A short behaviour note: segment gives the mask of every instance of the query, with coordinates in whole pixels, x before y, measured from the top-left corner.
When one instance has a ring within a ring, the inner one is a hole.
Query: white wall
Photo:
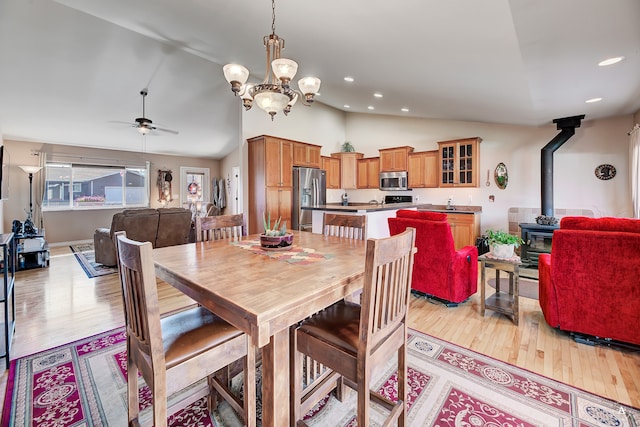
[[[356,151],[363,152],[367,157],[378,155],[377,149],[407,145],[412,146],[418,151],[437,149],[438,141],[478,136],[482,138],[480,164],[481,185],[477,188],[465,189],[419,189],[403,193],[418,196],[420,201],[442,204],[452,195],[454,205],[480,205],[483,209],[481,229],[494,228],[508,229],[507,213],[509,207],[540,207],[540,150],[559,132],[554,124],[539,128],[469,122],[407,118],[360,114],[348,114],[346,118],[346,139],[351,141]],[[576,129],[576,134],[557,150],[554,157],[554,196],[555,208],[590,209],[598,216],[631,216],[630,192],[628,182],[628,138],[626,134],[634,123],[633,115],[593,121],[583,121],[582,126]],[[509,176],[508,187],[504,190],[498,189],[493,180],[493,171],[500,161],[507,165]],[[599,181],[594,174],[595,167],[604,162],[616,166],[618,174],[613,180]],[[382,193],[375,190],[357,190],[349,199],[359,201],[382,197]],[[489,187],[485,186],[488,170],[491,176]],[[489,195],[495,195],[495,202],[489,202]]]

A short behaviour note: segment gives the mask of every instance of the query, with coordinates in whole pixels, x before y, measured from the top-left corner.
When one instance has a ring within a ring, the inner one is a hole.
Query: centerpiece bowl
[[[260,243],[262,248],[268,250],[286,250],[291,248],[293,243],[293,233],[286,233],[283,235],[271,236],[263,234],[260,235]]]

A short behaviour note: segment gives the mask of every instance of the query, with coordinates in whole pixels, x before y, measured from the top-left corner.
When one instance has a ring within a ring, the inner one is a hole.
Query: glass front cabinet
[[[478,137],[464,139],[438,142],[439,150],[439,187],[479,187],[479,145],[482,139]]]

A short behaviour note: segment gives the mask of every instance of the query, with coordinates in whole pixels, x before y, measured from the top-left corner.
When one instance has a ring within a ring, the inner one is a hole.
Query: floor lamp
[[[25,234],[33,234],[37,233],[37,229],[33,223],[32,194],[32,187],[33,175],[41,170],[41,166],[19,166],[24,172],[28,174],[29,178],[29,209],[28,216],[24,223],[23,230]]]

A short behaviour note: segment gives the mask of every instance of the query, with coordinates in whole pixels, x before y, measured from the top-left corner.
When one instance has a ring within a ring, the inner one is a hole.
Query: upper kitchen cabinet
[[[263,229],[262,216],[263,212],[281,216],[283,220],[291,218],[292,173],[293,159],[293,141],[269,136],[260,136],[248,139],[248,160],[249,222],[249,233],[260,233]]]
[[[322,169],[326,171],[326,189],[341,189],[340,174],[340,159],[335,157],[330,157],[322,156]]]
[[[404,146],[402,147],[388,148],[379,150],[380,154],[380,172],[395,171],[408,171],[408,154],[414,151],[414,147]]]
[[[433,188],[438,187],[438,153],[437,149],[432,151],[416,152],[408,154],[408,184],[409,188]]]
[[[479,187],[479,151],[481,139],[480,137],[438,142],[439,150],[438,169],[439,167],[439,187]]]
[[[376,157],[374,158],[363,158],[357,160],[357,169],[358,173],[357,178],[357,188],[362,189],[378,189],[379,187],[380,157]]]
[[[316,168],[321,168],[321,147],[315,145],[299,142],[293,142],[293,165],[298,166]]]
[[[345,190],[352,189],[357,189],[357,160],[363,158],[364,154],[355,152],[341,152],[337,153],[332,153],[331,156],[340,159],[341,188]]]

